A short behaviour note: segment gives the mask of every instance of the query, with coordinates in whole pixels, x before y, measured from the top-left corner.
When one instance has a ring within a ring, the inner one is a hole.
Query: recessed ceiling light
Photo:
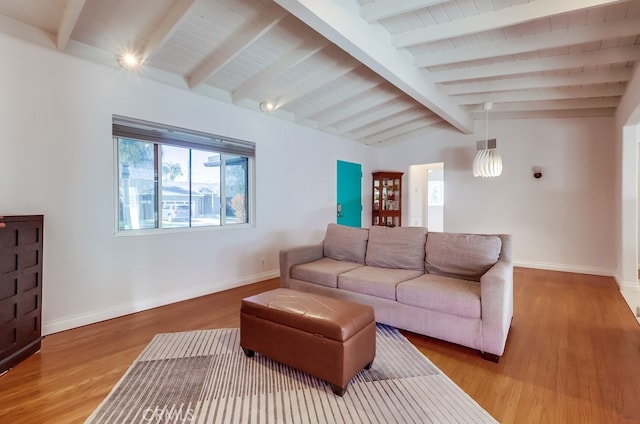
[[[126,69],[133,69],[137,67],[141,64],[141,61],[139,57],[131,53],[126,53],[124,54],[119,56],[118,59],[118,64],[122,67]]]

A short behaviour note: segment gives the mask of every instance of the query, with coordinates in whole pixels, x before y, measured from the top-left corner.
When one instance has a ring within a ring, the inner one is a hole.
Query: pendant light
[[[477,141],[477,152],[473,162],[473,173],[474,177],[496,177],[501,175],[503,166],[501,157],[496,148],[497,144],[495,139],[488,140],[488,130],[489,124],[488,113],[492,108],[493,104],[490,102],[485,102],[484,107],[486,119],[485,130],[485,140]]]

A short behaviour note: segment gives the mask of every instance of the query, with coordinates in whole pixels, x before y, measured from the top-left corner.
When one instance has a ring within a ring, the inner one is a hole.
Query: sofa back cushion
[[[349,261],[364,264],[369,234],[368,229],[351,227],[331,223],[328,224],[323,246],[324,252],[324,256],[333,259],[343,261]]]
[[[426,228],[420,227],[394,227],[374,226],[369,229],[369,240],[366,253],[366,265],[388,268],[395,268],[424,271]]]
[[[476,281],[498,261],[501,248],[501,238],[494,235],[479,235],[471,234],[430,232],[427,237],[426,244],[425,270],[430,273],[466,279]]]

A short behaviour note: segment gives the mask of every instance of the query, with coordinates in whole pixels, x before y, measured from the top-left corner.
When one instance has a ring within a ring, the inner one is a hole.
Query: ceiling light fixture
[[[119,65],[123,68],[128,69],[134,69],[141,65],[142,62],[140,58],[134,54],[130,53],[126,53],[119,56],[117,60]]]
[[[259,106],[261,111],[266,112],[273,112],[275,109],[275,104],[274,104],[271,102],[261,102]]]
[[[488,130],[489,124],[488,113],[492,108],[493,104],[490,102],[484,102],[484,108],[486,117],[485,132],[485,140],[477,141],[477,151],[473,163],[473,173],[474,177],[496,177],[501,175],[503,167],[502,163],[502,159],[496,148],[497,144],[495,139],[488,140]]]

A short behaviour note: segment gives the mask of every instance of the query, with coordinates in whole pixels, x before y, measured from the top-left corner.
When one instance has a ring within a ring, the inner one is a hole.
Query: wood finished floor
[[[482,359],[476,351],[411,333],[403,332],[413,343],[456,383],[502,423],[640,423],[640,327],[618,290],[613,278],[519,268],[514,276],[515,314],[505,354],[498,365]],[[82,423],[108,393],[132,362],[156,333],[212,328],[239,327],[239,304],[243,297],[277,287],[280,281],[275,279],[47,336],[43,341],[41,352],[30,357],[0,377],[0,423]]]

